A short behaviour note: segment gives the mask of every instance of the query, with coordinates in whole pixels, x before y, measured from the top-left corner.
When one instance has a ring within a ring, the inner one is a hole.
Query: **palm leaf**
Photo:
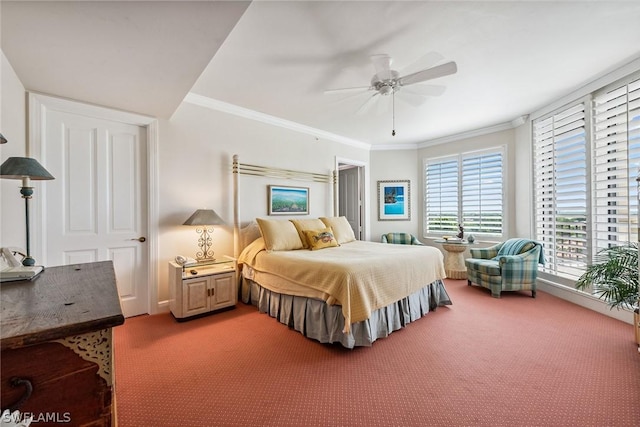
[[[639,296],[638,291],[639,287],[638,264],[638,243],[630,243],[624,246],[615,246],[598,251],[594,259],[594,263],[588,266],[585,272],[576,283],[576,288],[580,290],[593,289],[594,294],[608,302],[610,306],[618,308],[628,306],[637,306]]]

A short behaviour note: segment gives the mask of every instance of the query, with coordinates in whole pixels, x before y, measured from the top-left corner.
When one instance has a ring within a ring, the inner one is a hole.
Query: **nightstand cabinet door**
[[[201,278],[187,279],[183,281],[182,291],[183,293],[183,303],[182,312],[183,316],[190,316],[200,314],[209,311],[209,289],[210,277],[203,277]]]
[[[211,310],[236,305],[235,278],[235,273],[228,273],[213,276],[211,277],[212,281],[212,289]]]

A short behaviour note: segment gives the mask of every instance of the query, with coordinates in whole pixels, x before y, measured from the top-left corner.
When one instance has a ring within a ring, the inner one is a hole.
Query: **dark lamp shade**
[[[0,177],[3,178],[16,179],[29,178],[33,180],[51,180],[55,178],[35,159],[26,157],[9,157],[0,167]]]
[[[216,212],[210,209],[197,209],[182,225],[192,225],[196,226],[211,225],[215,225],[224,224],[224,221],[220,218]]]

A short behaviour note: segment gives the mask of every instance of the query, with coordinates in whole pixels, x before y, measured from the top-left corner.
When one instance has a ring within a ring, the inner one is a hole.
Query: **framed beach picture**
[[[389,220],[411,220],[410,191],[410,180],[390,180],[388,181],[377,181],[378,187],[377,191],[378,195],[378,220],[382,221]]]
[[[268,185],[268,215],[305,215],[309,214],[309,187],[300,187],[282,186]]]

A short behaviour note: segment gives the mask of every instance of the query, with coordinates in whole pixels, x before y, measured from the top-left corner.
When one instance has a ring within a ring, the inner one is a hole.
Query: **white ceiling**
[[[415,144],[454,134],[505,123],[532,112],[582,86],[597,77],[640,57],[640,1],[573,1],[412,1],[408,2],[362,1],[255,1],[248,6],[243,2],[152,2],[14,2],[2,0],[2,50],[27,89],[160,117],[169,117],[189,92],[228,104],[370,144],[389,145]],[[401,71],[433,51],[458,64],[458,73],[429,82],[447,87],[444,95],[429,98],[419,107],[408,105],[401,97],[408,87],[402,88],[395,99],[395,137],[391,137],[392,115],[389,97],[381,97],[365,115],[355,114],[371,92],[355,96],[323,94],[325,89],[368,85],[375,72],[369,58],[371,54],[389,54],[394,60],[392,68]]]
[[[245,2],[87,1],[12,1],[1,0],[0,5],[2,50],[24,86],[30,90],[158,117],[169,117],[177,108],[250,3]]]

